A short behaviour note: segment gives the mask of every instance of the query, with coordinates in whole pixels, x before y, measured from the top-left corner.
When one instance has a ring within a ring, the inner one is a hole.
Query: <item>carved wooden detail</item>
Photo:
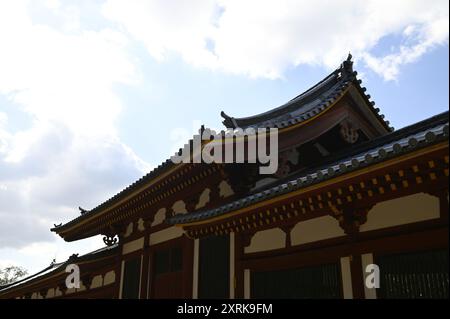
[[[353,144],[358,140],[359,136],[358,129],[353,123],[348,120],[344,120],[340,125],[340,132],[341,136],[344,140],[345,141],[350,144]]]
[[[119,240],[117,236],[110,236],[106,235],[103,237],[103,241],[107,246],[111,246],[117,243],[118,243]]]
[[[288,248],[292,246],[291,237],[291,232],[295,224],[288,224],[290,225],[286,225],[279,227],[279,228],[283,230],[284,233],[285,231],[286,236],[286,240],[285,247]]]
[[[343,229],[346,234],[350,235],[358,233],[361,225],[367,221],[367,215],[370,210],[373,206],[370,207],[354,209],[353,207],[345,207],[342,209],[335,211],[333,215],[339,222],[340,227]]]
[[[252,237],[253,237],[255,233],[244,233],[239,236],[241,236],[242,244],[243,247],[247,247],[250,246]]]
[[[102,233],[103,237],[103,241],[107,246],[111,246],[117,243],[122,239],[123,239],[126,229],[127,228],[123,225],[110,225],[108,229],[104,230]]]
[[[65,294],[67,290],[67,287],[65,282],[61,283],[57,286],[57,288],[62,294]]]
[[[86,275],[82,277],[82,281],[84,286],[85,286],[87,290],[88,289],[90,288],[94,277],[92,274],[88,274],[90,275]]]
[[[191,212],[195,211],[198,200],[196,197],[195,197],[188,199],[184,200],[186,209],[188,213]]]
[[[39,293],[40,293],[40,295],[44,298],[46,298],[48,290],[49,289],[43,288],[45,289],[41,289]]]

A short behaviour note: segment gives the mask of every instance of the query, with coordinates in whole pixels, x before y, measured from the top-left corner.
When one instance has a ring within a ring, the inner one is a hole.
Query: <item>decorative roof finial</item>
[[[80,207],[79,208],[80,212],[82,215],[86,213],[87,212],[89,211],[84,209]]]
[[[353,76],[353,65],[352,56],[350,52],[349,53],[347,59],[342,63],[341,68],[342,71],[345,75],[349,76]]]
[[[69,261],[71,262],[77,259],[79,255],[78,253],[75,253],[71,255],[68,260]]]
[[[220,114],[224,120],[222,123],[228,128],[235,128],[236,126],[234,122],[232,117],[229,116],[223,111],[222,110]]]

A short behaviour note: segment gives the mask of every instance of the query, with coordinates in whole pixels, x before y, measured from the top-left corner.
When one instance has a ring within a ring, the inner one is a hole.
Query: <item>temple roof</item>
[[[339,100],[343,93],[349,86],[353,86],[359,91],[369,107],[383,128],[383,130],[389,131],[393,131],[393,127],[389,127],[389,122],[384,120],[384,115],[379,114],[379,109],[374,107],[374,102],[370,102],[370,95],[365,94],[366,88],[360,86],[361,80],[356,79],[357,72],[353,70],[353,64],[350,53],[348,58],[342,63],[340,67],[310,89],[296,97],[284,105],[262,114],[246,118],[233,118],[228,116],[222,112],[222,116],[225,117],[224,124],[228,127],[232,128],[239,127],[243,128],[250,127],[273,127],[284,128],[307,120],[327,110],[335,101]],[[50,230],[60,234],[73,226],[106,210],[143,188],[161,175],[174,169],[177,165],[172,162],[169,158],[149,173],[133,183],[104,202],[90,210],[82,210],[82,214],[66,223],[57,225]],[[192,139],[187,143],[192,143]]]
[[[94,251],[85,254],[81,256],[77,254],[72,255],[68,260],[59,263],[53,262],[47,267],[40,271],[36,273],[21,279],[15,282],[6,285],[0,286],[0,294],[5,293],[11,289],[33,283],[37,282],[59,272],[65,272],[65,267],[69,264],[84,261],[94,260],[100,257],[109,256],[107,255],[114,254],[115,249],[119,246],[117,244],[110,246],[106,246]]]
[[[449,121],[448,120],[449,112],[447,111],[428,119],[367,142],[354,149],[349,155],[349,153],[334,162],[324,166],[319,166],[303,173],[300,177],[296,176],[287,181],[279,181],[276,185],[262,191],[255,193],[214,209],[178,215],[177,215],[165,221],[170,224],[187,224],[209,219],[215,217],[264,201],[270,198],[276,197],[335,177],[341,175],[348,173],[388,159],[396,157],[439,142],[444,140],[448,140]]]
[[[379,109],[374,107],[375,103],[370,100],[370,95],[365,94],[366,88],[359,86],[362,82],[356,78],[357,72],[353,70],[352,56],[349,54],[348,58],[341,65],[341,66],[311,88],[281,106],[260,114],[248,117],[240,118],[231,117],[222,111],[221,115],[224,119],[223,124],[228,128],[240,128],[244,129],[249,127],[256,128],[284,128],[307,120],[326,110],[329,105],[333,104],[349,86],[353,84],[361,93],[377,118],[389,132],[394,129],[389,126],[389,122],[384,120],[384,115],[379,114]]]
[[[81,214],[68,222],[59,224],[50,229],[53,232],[58,233],[76,224],[81,221],[96,215],[105,210],[144,187],[149,183],[159,176],[172,170],[181,165],[182,164],[175,164],[172,160],[172,156],[163,162],[148,173],[136,181],[126,187],[107,200],[92,209],[88,210],[79,207]],[[192,145],[195,136],[186,143]],[[181,154],[183,148],[180,148],[177,154]],[[204,128],[202,127],[199,131]]]
[[[64,224],[55,225],[50,230],[57,233],[62,230],[68,227],[77,223],[78,222],[96,214],[101,211],[113,205],[134,192],[145,185],[154,178],[174,167],[176,165],[169,159],[168,159],[159,165],[150,172],[128,186],[107,200],[90,210],[83,210],[84,212],[77,217]]]

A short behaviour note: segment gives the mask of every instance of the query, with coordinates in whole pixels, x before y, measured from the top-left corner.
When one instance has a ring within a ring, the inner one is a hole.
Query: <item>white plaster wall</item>
[[[367,218],[367,222],[360,226],[360,231],[362,232],[417,222],[439,218],[440,216],[440,209],[439,198],[425,193],[419,193],[404,197],[386,201],[376,204],[369,212]]]
[[[299,245],[312,242],[333,238],[338,237],[346,235],[345,234],[344,230],[339,226],[339,222],[331,216],[327,215],[300,222],[293,227],[291,231],[291,245]]]
[[[270,250],[284,248],[286,243],[286,235],[284,231],[279,228],[273,228],[267,230],[256,232],[251,239],[250,245],[244,248],[244,253],[251,253]]]

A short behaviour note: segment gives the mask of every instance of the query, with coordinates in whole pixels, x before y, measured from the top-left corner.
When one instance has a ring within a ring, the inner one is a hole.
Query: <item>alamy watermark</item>
[[[74,288],[79,289],[80,287],[80,270],[78,265],[74,264],[70,264],[66,266],[65,272],[69,273],[69,274],[66,278],[65,283],[67,288],[69,289]]]
[[[199,135],[195,135],[191,143],[185,145],[178,153],[171,157],[172,163],[204,163],[208,164],[215,163],[260,163],[259,174],[274,174],[278,168],[278,128],[272,128],[268,129],[264,128],[246,128],[245,130],[238,128],[217,133],[214,130],[202,128]]]
[[[380,270],[378,265],[374,264],[368,264],[365,269],[366,274],[367,274],[365,278],[365,286],[369,289],[376,289],[380,288]]]

